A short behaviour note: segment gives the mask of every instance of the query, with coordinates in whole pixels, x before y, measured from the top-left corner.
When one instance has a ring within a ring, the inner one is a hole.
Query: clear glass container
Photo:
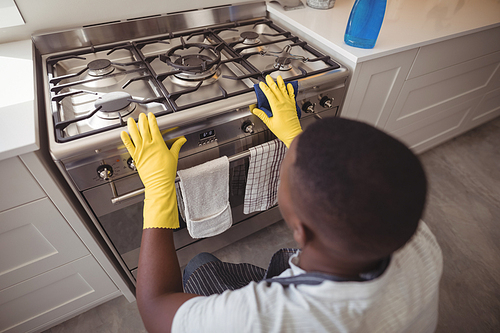
[[[333,7],[335,3],[335,0],[307,0],[307,2],[306,2],[309,7],[317,9],[329,9]]]

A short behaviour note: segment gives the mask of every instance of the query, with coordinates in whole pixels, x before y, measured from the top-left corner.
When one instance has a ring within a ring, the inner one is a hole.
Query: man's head
[[[416,229],[424,208],[426,193],[426,178],[422,167],[417,157],[403,144],[386,134],[366,124],[341,118],[329,118],[315,122],[294,140],[282,166],[282,177],[279,192],[279,203],[284,219],[292,226],[298,222],[305,227],[303,238],[308,242],[317,242],[326,252],[331,251],[338,255],[344,255],[361,260],[373,260],[387,256],[405,244],[411,237]]]

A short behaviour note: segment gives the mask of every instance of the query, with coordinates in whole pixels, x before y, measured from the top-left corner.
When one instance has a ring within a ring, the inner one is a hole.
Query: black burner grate
[[[67,135],[65,129],[71,124],[88,119],[98,112],[100,107],[90,110],[84,115],[65,120],[61,113],[61,106],[66,98],[80,94],[99,94],[97,87],[106,80],[117,80],[128,75],[132,77],[119,86],[125,90],[138,81],[146,82],[158,94],[138,100],[130,98],[131,102],[144,104],[157,103],[164,105],[163,111],[156,113],[157,116],[188,109],[253,91],[253,84],[263,81],[268,74],[290,70],[292,61],[296,64],[294,71],[289,72],[285,81],[291,81],[337,69],[340,65],[289,32],[283,30],[268,19],[256,19],[244,23],[234,22],[186,32],[170,32],[162,36],[143,40],[81,50],[73,53],[46,59],[53,105],[58,110],[53,113],[57,142],[65,142],[123,126],[127,123],[120,118],[118,123],[99,129],[71,135]],[[63,62],[82,62],[81,69],[75,72],[58,75],[56,68]],[[119,53],[130,54],[128,61],[113,61],[105,57]],[[258,68],[254,60],[261,57],[269,58],[270,67]],[[214,95],[198,101],[194,96],[209,89]],[[149,47],[158,46],[165,51],[157,53],[146,51]],[[174,79],[187,81],[187,85],[181,87],[174,84]],[[306,63],[321,63],[320,69],[312,69]],[[296,50],[307,53],[307,57],[295,54]],[[228,40],[224,36],[230,34],[237,36]],[[245,80],[245,84],[234,84]],[[273,46],[273,51],[265,49]],[[211,79],[210,84],[203,79]],[[92,89],[79,88],[91,86]]]

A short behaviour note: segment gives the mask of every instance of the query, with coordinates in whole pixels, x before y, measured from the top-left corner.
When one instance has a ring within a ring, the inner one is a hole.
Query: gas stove
[[[326,81],[319,74],[336,72],[346,76],[345,68],[304,41],[278,26],[265,17],[265,3],[258,3],[176,14],[90,27],[57,33],[33,36],[35,43],[43,55],[47,110],[50,115],[49,128],[51,137],[56,144],[52,151],[56,159],[62,159],[72,154],[64,143],[78,140],[79,151],[97,145],[96,136],[125,126],[128,117],[138,118],[139,113],[153,112],[159,118],[182,112],[183,116],[175,115],[175,122],[164,121],[175,127],[214,114],[207,109],[217,109],[225,112],[234,110],[233,106],[248,106],[254,104],[253,85],[270,75],[274,78],[281,74],[285,81],[299,80],[304,92],[308,80]],[[230,21],[192,28],[185,21],[194,22],[201,16],[206,18],[200,22],[219,20]],[[108,135],[101,135],[105,144],[112,138]],[[236,103],[246,94],[245,103]],[[332,105],[331,101],[325,99],[322,104]],[[231,18],[241,16],[241,21]],[[312,106],[305,110],[315,111]],[[246,18],[249,14],[258,17]],[[205,111],[197,112],[201,106]],[[85,137],[88,144],[82,143]],[[141,39],[138,34],[146,35]]]
[[[212,251],[282,218],[275,207],[266,212],[244,215],[242,209],[248,149],[274,139],[273,135],[251,111],[257,101],[253,86],[269,75],[275,79],[280,74],[286,82],[298,80],[297,100],[303,111],[301,121],[303,127],[323,117],[338,116],[345,96],[348,73],[346,68],[311,44],[279,26],[267,17],[265,1],[234,6],[227,6],[128,20],[33,36],[42,64],[38,74],[43,82],[44,115],[46,119],[48,144],[51,156],[98,231],[95,237],[108,247],[132,282],[135,272],[140,245],[143,187],[133,162],[120,139],[120,132],[125,130],[128,117],[137,120],[140,113],[154,112],[165,140],[184,135],[188,140],[180,152],[178,169],[188,168],[225,155],[230,158],[230,199],[234,226],[220,236],[202,241],[191,239],[183,227],[173,235],[181,264],[199,251]]]
[[[257,19],[246,22],[236,22],[184,32],[171,32],[162,36],[110,46],[96,46],[62,55],[51,56],[46,59],[53,114],[56,142],[66,142],[125,125],[127,117],[137,118],[139,113],[154,112],[157,116],[182,111],[198,106],[251,92],[254,85],[269,75],[275,78],[280,75],[287,81],[305,78],[341,67],[329,57],[321,54],[306,43],[266,19]]]

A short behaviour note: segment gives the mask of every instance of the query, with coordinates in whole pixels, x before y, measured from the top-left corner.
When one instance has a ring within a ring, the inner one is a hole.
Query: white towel
[[[244,209],[244,214],[249,214],[256,211],[264,211],[277,204],[277,191],[279,183],[280,167],[284,156],[287,150],[286,146],[279,140],[275,140],[250,148],[250,155],[249,168],[245,192]]]
[[[217,235],[228,229],[232,224],[232,215],[229,200],[229,162],[226,156],[219,158],[191,168],[178,171],[180,180],[178,188],[181,190],[178,194],[178,202],[182,217],[186,222],[189,233],[193,238],[204,238]]]

